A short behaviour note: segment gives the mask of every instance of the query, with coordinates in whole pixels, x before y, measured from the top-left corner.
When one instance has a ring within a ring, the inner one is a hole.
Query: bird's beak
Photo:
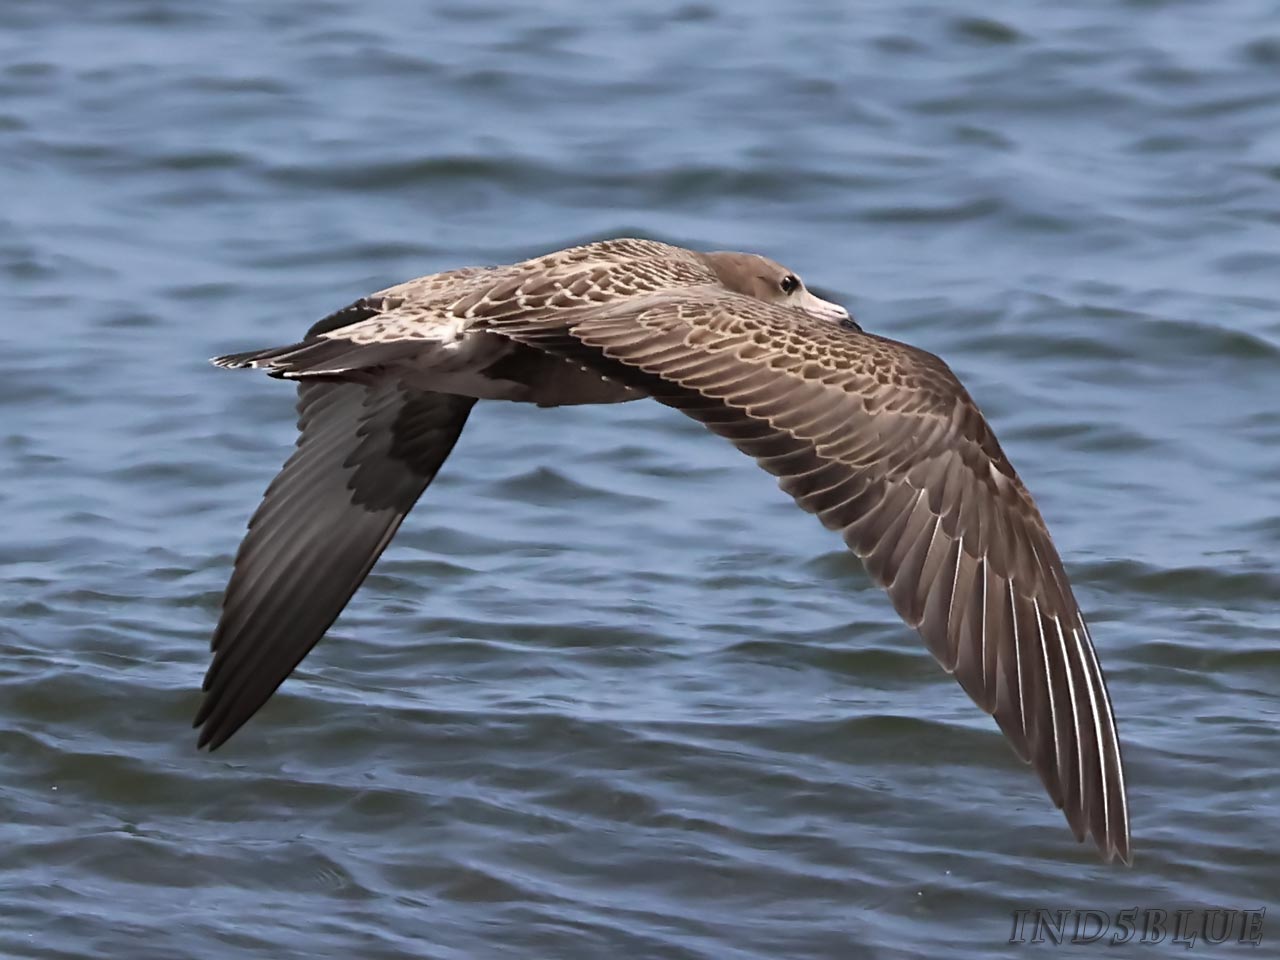
[[[798,306],[806,312],[820,319],[842,324],[847,324],[851,322],[850,315],[846,308],[836,303],[819,298],[810,291],[805,290]]]

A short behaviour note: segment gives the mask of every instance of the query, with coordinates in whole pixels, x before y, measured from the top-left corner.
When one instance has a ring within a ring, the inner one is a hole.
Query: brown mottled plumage
[[[756,459],[800,505],[842,536],[943,666],[998,723],[1020,757],[1032,764],[1079,839],[1090,833],[1106,859],[1131,857],[1122,758],[1110,702],[1091,640],[1042,517],[974,402],[943,361],[926,352],[861,331],[842,308],[814,296],[784,267],[752,254],[704,254],[656,242],[626,239],[585,245],[506,267],[462,269],[413,280],[365,298],[316,324],[303,341],[286,347],[218,358],[218,366],[266,368],[273,376],[299,380],[300,441],[251,521],[228,587],[199,714],[200,743],[215,749],[257,711],[333,622],[451,450],[476,399],[506,399],[547,405],[618,402],[648,396],[682,411]]]

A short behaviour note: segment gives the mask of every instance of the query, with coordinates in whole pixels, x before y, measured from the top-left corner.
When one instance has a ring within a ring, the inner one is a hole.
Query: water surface
[[[1003,950],[1015,908],[1277,906],[1280,688],[1280,23],[1270,2],[1172,3],[592,3],[223,2],[14,2],[0,5],[0,271],[5,291],[0,392],[0,954],[35,958],[990,957]],[[197,754],[189,727],[219,601],[245,521],[293,441],[292,392],[282,383],[210,369],[206,356],[293,340],[315,319],[380,285],[467,263],[504,262],[589,239],[626,234],[775,255],[852,309],[866,327],[943,354],[972,389],[1045,513],[1093,626],[1127,752],[1136,865],[1108,867],[1076,842],[1032,775],[905,627],[841,545],[728,445],[657,404],[551,411],[482,404],[441,476],[336,628],[260,715],[218,754]]]

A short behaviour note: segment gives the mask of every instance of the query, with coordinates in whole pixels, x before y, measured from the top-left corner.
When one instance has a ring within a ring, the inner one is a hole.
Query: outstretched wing
[[[335,620],[453,448],[475,401],[470,398],[407,389],[394,379],[365,382],[310,381],[299,385],[299,438],[297,448],[268,489],[240,547],[211,646],[215,655],[204,681],[205,696],[193,725],[201,728],[199,746],[219,747],[264,704]]]
[[[944,362],[929,353],[747,297],[721,295],[699,299],[663,298],[572,315],[495,319],[488,330],[578,360],[696,418],[760,462],[801,507],[842,533],[907,623],[917,628],[939,662],[998,723],[1019,755],[1032,764],[1079,839],[1090,832],[1106,859],[1131,856],[1122,758],[1109,696],[1085,622],[1040,514],[979,410]]]

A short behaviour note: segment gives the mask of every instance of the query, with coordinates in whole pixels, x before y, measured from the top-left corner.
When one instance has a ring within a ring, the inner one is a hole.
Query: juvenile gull
[[[1131,860],[1123,762],[1107,688],[1086,626],[1042,517],[975,403],[942,360],[925,351],[861,331],[844,308],[814,296],[794,273],[763,257],[741,253],[702,253],[647,240],[619,239],[580,246],[509,266],[461,269],[415,279],[368,296],[318,322],[298,344],[216,358],[217,366],[258,368],[299,383],[298,447],[266,492],[234,561],[197,717],[200,746],[219,747],[260,708],[332,624],[448,456],[478,398],[551,405],[622,402],[647,396],[680,410],[756,459],[803,508],[840,534],[946,670],[998,724],[1019,756],[1032,764],[1079,841],[1090,833],[1105,859]]]

